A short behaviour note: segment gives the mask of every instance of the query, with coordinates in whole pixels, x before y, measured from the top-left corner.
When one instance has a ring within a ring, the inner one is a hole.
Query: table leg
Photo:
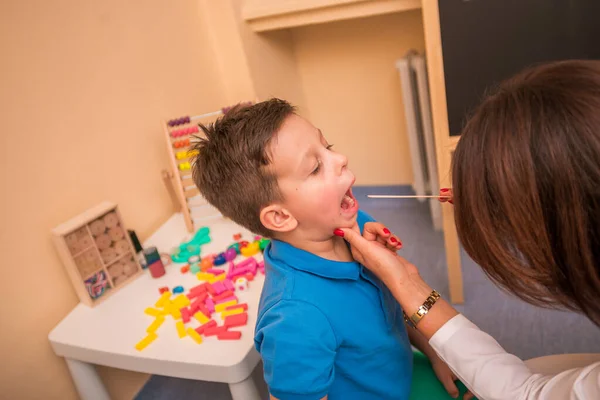
[[[83,400],[110,400],[110,397],[93,364],[87,363],[73,359],[65,358],[73,380],[80,397]]]
[[[229,386],[233,400],[261,400],[259,393],[251,375],[243,381],[236,383],[229,383]]]

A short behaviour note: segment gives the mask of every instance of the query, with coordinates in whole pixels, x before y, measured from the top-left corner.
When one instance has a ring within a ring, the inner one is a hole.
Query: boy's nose
[[[337,153],[336,155],[337,157],[338,173],[341,174],[347,166],[348,164],[348,159],[345,155]]]

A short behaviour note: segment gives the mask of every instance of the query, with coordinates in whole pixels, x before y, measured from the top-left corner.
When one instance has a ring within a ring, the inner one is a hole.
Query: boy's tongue
[[[347,194],[345,194],[343,199],[341,203],[341,208],[344,210],[346,210],[354,206],[355,202],[354,199]]]

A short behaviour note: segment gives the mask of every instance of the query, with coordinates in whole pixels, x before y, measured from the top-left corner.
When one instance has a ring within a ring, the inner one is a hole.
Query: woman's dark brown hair
[[[600,327],[600,61],[566,61],[542,65],[527,70],[505,82],[478,107],[466,125],[453,157],[452,171],[455,217],[459,237],[466,251],[496,283],[527,302],[545,307],[564,308],[581,312]]]

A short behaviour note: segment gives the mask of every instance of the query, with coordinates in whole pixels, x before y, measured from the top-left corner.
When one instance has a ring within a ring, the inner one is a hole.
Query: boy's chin
[[[338,225],[333,229],[338,228],[352,228],[356,224],[357,218],[358,213],[357,212],[350,215],[342,215],[338,220]]]

